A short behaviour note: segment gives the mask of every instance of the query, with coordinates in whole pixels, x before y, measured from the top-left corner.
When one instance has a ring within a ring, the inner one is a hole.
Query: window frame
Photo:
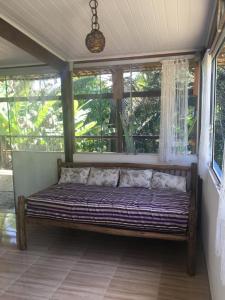
[[[225,46],[225,37],[218,48],[218,49],[213,57],[212,62],[211,81],[211,101],[210,124],[212,129],[211,136],[211,168],[213,171],[218,181],[221,182],[222,170],[214,159],[214,155],[215,153],[214,149],[215,143],[215,118],[216,98],[217,74],[217,58],[220,53],[221,49]]]
[[[61,81],[60,80],[59,76],[44,76],[38,75],[35,77],[23,75],[25,77],[21,76],[16,77],[12,76],[4,76],[2,80],[4,83],[6,94],[2,97],[0,97],[0,103],[6,103],[7,107],[8,121],[9,125],[8,126],[9,130],[7,134],[0,134],[0,139],[4,137],[10,141],[10,145],[11,151],[17,151],[36,152],[34,151],[43,152],[64,152],[64,137],[63,122],[62,125],[62,130],[61,134],[56,133],[52,134],[46,134],[35,135],[34,133],[28,134],[23,133],[21,129],[21,134],[13,134],[11,131],[11,121],[9,115],[9,111],[13,108],[9,106],[18,103],[33,103],[37,102],[42,103],[51,102],[51,101],[60,103],[61,108],[62,110],[62,99],[61,95],[41,95],[23,96],[19,95],[19,96],[13,94],[12,96],[7,94],[8,85],[8,81],[31,81],[48,80],[48,79]],[[16,149],[13,148],[13,139],[23,139],[40,140],[44,139],[49,142],[46,145],[45,150],[41,149],[33,149],[32,147],[28,149],[23,149],[23,147]],[[61,149],[49,150],[52,144],[48,141],[52,139],[57,139],[62,147],[59,148]],[[63,121],[63,109],[61,113],[62,117],[62,123]]]

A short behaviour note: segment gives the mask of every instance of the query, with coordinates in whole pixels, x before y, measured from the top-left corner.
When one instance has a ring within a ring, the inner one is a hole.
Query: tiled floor
[[[21,299],[38,300],[45,300],[49,299],[56,300],[137,300],[210,300],[207,276],[202,256],[199,253],[197,273],[196,277],[189,277],[185,270],[185,246],[178,243],[108,236],[57,228],[47,228],[38,226],[29,228],[28,251],[20,251],[16,249],[15,218],[13,214],[0,214],[0,299],[9,300]]]

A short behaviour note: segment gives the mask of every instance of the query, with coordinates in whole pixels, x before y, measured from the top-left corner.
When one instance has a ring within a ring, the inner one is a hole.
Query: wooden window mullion
[[[120,114],[121,116],[122,110],[122,103],[124,88],[123,74],[123,70],[121,69],[116,69],[112,71],[113,91],[113,100],[115,101],[116,109],[116,123],[117,141],[116,145],[117,149],[117,152],[121,153],[122,151],[123,153],[123,131],[121,119]]]

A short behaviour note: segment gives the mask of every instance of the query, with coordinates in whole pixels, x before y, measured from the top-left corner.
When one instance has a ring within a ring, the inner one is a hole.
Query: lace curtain
[[[201,130],[200,134],[199,153],[199,174],[203,180],[204,178],[205,180],[210,162],[210,126],[210,106],[211,98],[210,100],[211,88],[211,56],[210,56],[208,51],[207,51],[204,57],[202,65],[202,92],[201,115]]]
[[[223,161],[223,165],[221,183],[220,185],[219,198],[218,213],[217,218],[216,239],[216,253],[221,259],[221,272],[220,276],[223,283],[225,286],[225,144],[224,142]]]
[[[188,101],[189,63],[187,59],[178,59],[174,60],[168,60],[162,61],[162,73],[161,96],[161,113],[160,136],[160,161],[178,161],[180,156],[184,157],[187,153],[188,137],[187,119],[188,111]]]

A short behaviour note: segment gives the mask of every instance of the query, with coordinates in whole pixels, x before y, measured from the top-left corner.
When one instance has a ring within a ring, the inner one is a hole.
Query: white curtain
[[[220,276],[223,283],[225,286],[225,145],[224,143],[223,162],[222,175],[220,187],[219,195],[219,199],[218,212],[217,219],[216,238],[216,254],[220,257],[221,261],[221,272]]]
[[[205,179],[207,174],[208,169],[210,162],[210,148],[211,150],[210,143],[210,108],[211,96],[210,98],[211,92],[211,69],[212,59],[210,55],[209,56],[209,51],[207,51],[204,57],[202,65],[202,91],[201,114],[201,129],[200,133],[199,154],[199,174],[202,179]]]
[[[180,156],[184,157],[187,153],[188,137],[187,119],[188,111],[188,101],[189,63],[187,59],[178,59],[174,60],[168,60],[162,61],[162,73],[161,96],[161,112],[160,135],[160,161],[178,161]]]

